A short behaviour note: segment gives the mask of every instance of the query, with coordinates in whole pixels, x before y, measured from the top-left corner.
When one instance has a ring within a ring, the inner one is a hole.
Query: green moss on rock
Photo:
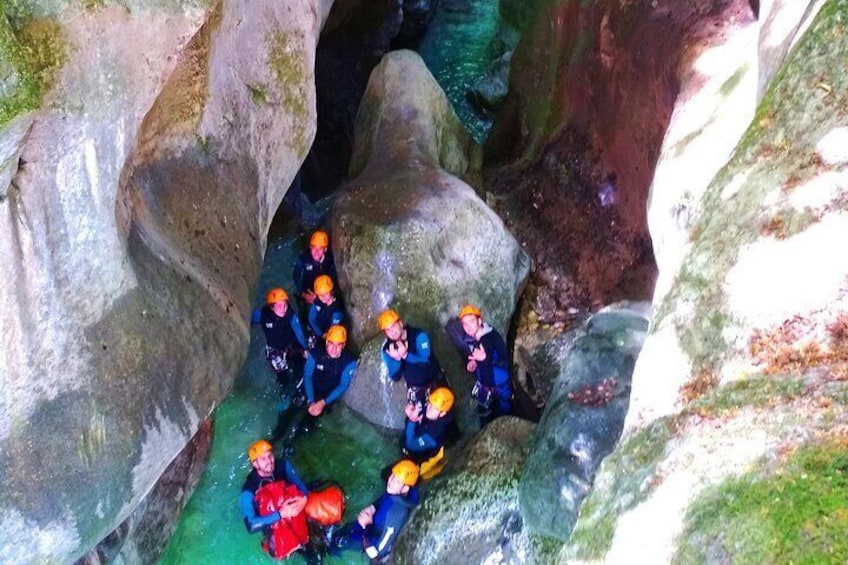
[[[777,469],[766,474],[754,472],[728,480],[702,494],[689,509],[686,516],[686,525],[674,562],[682,564],[720,561],[736,563],[845,563],[848,559],[848,512],[845,505],[845,494],[848,490],[848,454],[840,443],[805,448],[798,452]]]
[[[788,376],[768,375],[736,381],[721,387],[696,400],[689,406],[689,410],[709,417],[718,416],[745,407],[763,407],[778,403],[786,403],[799,397],[805,390],[804,380]]]
[[[304,60],[305,53],[303,37],[296,34],[289,34],[281,31],[277,31],[269,35],[267,40],[268,56],[268,63],[278,82],[282,98],[282,103],[286,110],[291,114],[293,121],[289,145],[290,149],[298,155],[305,156],[309,148],[309,141],[307,133],[307,126],[310,114],[307,104],[308,97],[307,86],[312,79],[306,67]]]

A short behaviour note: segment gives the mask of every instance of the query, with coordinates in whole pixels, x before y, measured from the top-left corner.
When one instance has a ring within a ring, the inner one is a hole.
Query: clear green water
[[[270,436],[277,422],[280,397],[273,373],[267,369],[263,353],[264,339],[259,328],[253,328],[248,359],[230,395],[216,411],[214,436],[210,461],[194,494],[191,498],[162,560],[163,565],[267,564],[275,561],[260,550],[261,535],[247,533],[237,506],[237,498],[244,480],[250,469],[245,453],[247,446],[258,438]],[[360,419],[340,405],[330,414],[322,418],[317,428],[298,438],[293,463],[305,483],[321,479],[331,479],[341,484],[347,495],[346,521],[354,519],[359,510],[377,498],[384,488],[379,472],[399,455],[398,440]],[[268,289],[279,284],[291,289],[291,267],[299,249],[291,240],[280,239],[269,243],[257,296],[263,298]],[[367,563],[367,559],[354,552],[347,552],[339,558],[327,558],[324,563]],[[294,564],[303,563],[303,559],[298,554],[285,562]]]
[[[480,114],[467,100],[466,91],[485,74],[494,56],[494,43],[499,27],[499,13],[498,0],[441,0],[437,13],[419,47],[419,52],[426,64],[446,93],[457,115],[478,143],[484,142],[492,126],[492,118]]]

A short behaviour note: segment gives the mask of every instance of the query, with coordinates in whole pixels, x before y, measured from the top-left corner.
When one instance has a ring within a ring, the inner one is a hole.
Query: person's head
[[[271,444],[265,440],[259,440],[250,445],[248,452],[248,456],[252,467],[257,470],[259,476],[267,477],[273,474],[275,466],[275,460]]]
[[[481,311],[478,307],[469,304],[463,307],[460,311],[459,316],[463,329],[467,335],[475,337],[483,324]]]
[[[335,325],[330,327],[325,336],[327,353],[332,358],[339,358],[341,355],[347,340],[347,333],[344,327],[340,325]]]
[[[444,416],[450,411],[454,404],[455,396],[447,387],[439,387],[430,393],[425,410],[426,419],[435,420]]]
[[[411,487],[415,486],[419,477],[419,466],[411,460],[405,459],[398,462],[393,466],[387,482],[387,493],[395,495],[404,494],[408,493]]]
[[[288,304],[288,294],[283,288],[274,288],[267,293],[266,298],[266,303],[271,306],[273,311],[277,316],[282,317],[286,315]]]
[[[310,253],[313,260],[320,262],[324,258],[326,251],[329,246],[329,236],[325,231],[319,230],[313,233],[310,239]]]
[[[313,292],[317,295],[318,299],[325,303],[330,303],[333,299],[333,291],[334,285],[332,279],[327,275],[320,275],[315,280],[313,286]]]
[[[388,309],[381,313],[378,319],[379,326],[388,339],[395,341],[401,339],[403,332],[403,323],[400,317],[396,311],[392,309]]]

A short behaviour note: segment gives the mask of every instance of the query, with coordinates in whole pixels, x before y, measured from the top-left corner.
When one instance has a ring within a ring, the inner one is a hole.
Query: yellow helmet
[[[335,325],[330,327],[325,336],[326,341],[338,344],[345,344],[347,340],[347,334],[346,330],[343,326],[339,325]]]
[[[327,275],[321,275],[315,279],[313,287],[314,293],[320,295],[328,294],[333,291],[334,286],[331,278]]]
[[[269,306],[278,302],[287,301],[289,297],[287,293],[284,289],[280,288],[273,288],[267,293],[266,298],[266,302]]]
[[[267,452],[272,452],[272,448],[271,444],[267,441],[263,439],[255,442],[249,447],[248,452],[248,456],[251,463]]]
[[[378,323],[381,331],[385,331],[389,327],[396,322],[400,320],[400,317],[396,311],[392,309],[388,309],[381,313],[378,319]]]
[[[464,306],[460,311],[458,318],[461,319],[468,315],[474,315],[478,317],[482,317],[481,311],[478,307],[469,304]]]
[[[441,412],[448,412],[454,404],[455,396],[447,387],[441,387],[434,390],[430,393],[428,402],[438,409]]]
[[[403,484],[411,487],[415,485],[419,476],[419,466],[411,460],[405,459],[395,464],[392,468],[392,474],[400,480]]]
[[[310,245],[325,248],[329,248],[329,237],[326,232],[321,230],[316,230],[312,235],[310,239]]]

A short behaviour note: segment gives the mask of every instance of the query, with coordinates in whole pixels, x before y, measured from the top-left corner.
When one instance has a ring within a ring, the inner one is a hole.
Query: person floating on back
[[[347,332],[343,326],[335,325],[330,327],[325,336],[325,346],[319,346],[315,348],[307,359],[304,370],[304,385],[306,392],[309,414],[314,417],[320,416],[327,406],[339,399],[349,387],[356,368],[356,359],[345,348],[347,337]]]
[[[306,304],[312,304],[316,297],[313,289],[316,278],[322,275],[328,275],[333,282],[337,283],[338,279],[331,250],[329,248],[329,236],[325,231],[319,230],[314,232],[310,238],[309,248],[298,257],[295,263],[293,274],[293,278],[297,291]]]
[[[453,422],[453,418],[450,412],[454,404],[455,396],[447,387],[440,387],[431,392],[423,413],[419,413],[412,405],[408,405],[406,410],[407,420],[402,440],[403,454],[420,465],[421,478],[427,480],[437,475],[442,469],[445,463],[445,446]]]
[[[466,370],[475,375],[476,381],[472,391],[472,397],[476,402],[478,415],[483,426],[500,416],[510,414],[512,409],[513,392],[509,372],[509,359],[503,337],[493,328],[484,322],[480,309],[472,305],[466,305],[461,310],[458,317],[469,342],[466,364]]]
[[[331,553],[352,549],[362,551],[375,562],[385,562],[389,557],[398,534],[406,523],[412,510],[418,503],[419,498],[416,485],[419,475],[419,466],[411,460],[406,459],[398,462],[392,467],[385,491],[379,499],[359,513],[356,521],[345,525],[332,536],[329,545]]]
[[[304,354],[307,348],[307,341],[299,319],[295,311],[288,302],[289,296],[283,288],[274,288],[266,294],[266,304],[260,311],[260,322],[266,341],[266,358],[274,371],[280,384],[285,385],[287,381],[293,380],[300,394],[302,394],[301,377]]]
[[[386,337],[382,347],[382,358],[387,368],[389,377],[394,381],[398,381],[403,376],[407,386],[407,401],[421,412],[428,394],[443,378],[441,368],[431,346],[430,338],[425,331],[405,324],[396,311],[391,308],[380,314],[378,321],[379,327]]]
[[[320,336],[324,335],[332,326],[341,324],[344,319],[344,312],[339,302],[335,297],[333,280],[327,275],[321,275],[315,279],[313,290],[316,296],[310,307],[308,315],[308,324],[310,332],[310,349],[318,343]]]

